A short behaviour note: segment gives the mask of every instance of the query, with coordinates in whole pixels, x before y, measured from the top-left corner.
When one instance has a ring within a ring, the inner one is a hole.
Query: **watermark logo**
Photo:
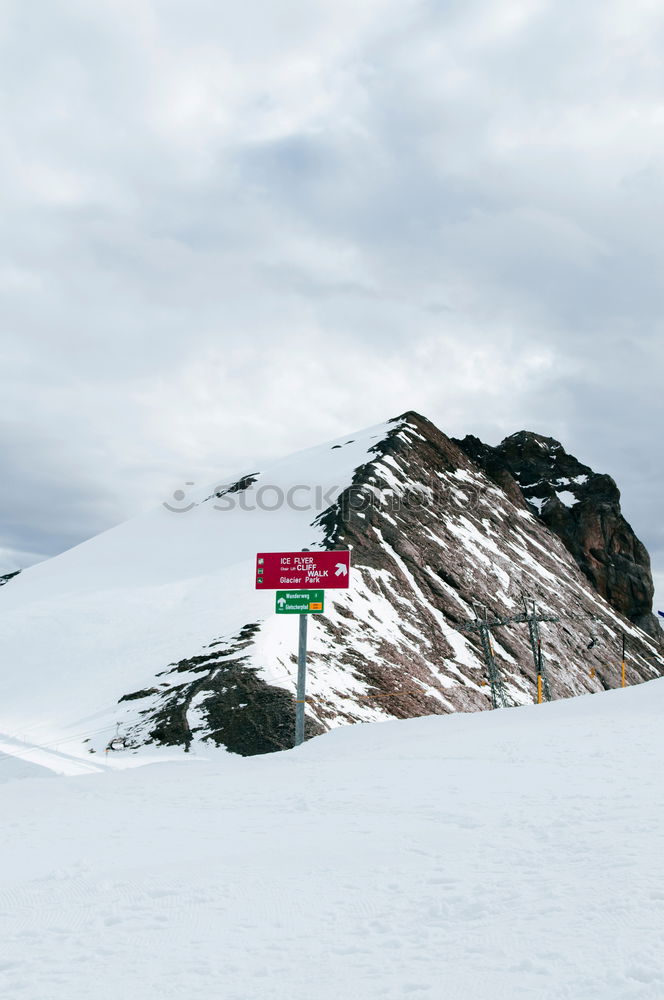
[[[257,477],[252,476],[231,484],[218,484],[207,498],[214,510],[226,512],[238,509],[246,512],[259,511],[273,513],[284,509],[296,512],[321,514],[333,507],[338,508],[345,517],[351,513],[366,514],[369,510],[376,509],[392,514],[402,511],[416,511],[451,501],[467,513],[475,510],[481,501],[482,489],[468,484],[446,490],[441,487],[438,491],[415,483],[399,490],[392,487],[382,488],[369,484],[344,488],[338,486],[326,487],[316,484],[296,484],[286,487],[268,483],[258,483]],[[163,506],[172,513],[188,513],[198,504],[185,489],[177,488]],[[184,486],[193,487],[196,483],[189,481]]]
[[[188,501],[187,494],[184,489],[178,488],[173,492],[171,500],[163,502],[163,506],[168,510],[174,513],[186,513],[193,509],[196,505],[193,501]],[[192,480],[185,483],[186,486],[194,486],[195,484]]]

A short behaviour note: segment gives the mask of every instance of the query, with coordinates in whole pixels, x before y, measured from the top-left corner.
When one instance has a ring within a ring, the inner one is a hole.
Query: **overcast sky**
[[[2,548],[5,568],[28,565],[166,499],[185,481],[206,482],[413,408],[427,415],[449,434],[475,433],[492,444],[523,427],[556,437],[582,461],[617,478],[626,514],[648,546],[664,592],[661,441],[664,293],[664,8],[659,0],[333,0],[243,0],[68,0],[34,4],[7,0],[0,13],[2,385]]]

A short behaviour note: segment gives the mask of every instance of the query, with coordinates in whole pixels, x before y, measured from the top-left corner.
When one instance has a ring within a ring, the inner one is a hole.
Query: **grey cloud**
[[[68,448],[48,439],[46,434],[35,440],[22,427],[4,427],[0,449],[0,464],[3,470],[3,487],[0,491],[0,549],[11,554],[13,562],[19,567],[55,554],[102,530],[119,517],[120,509],[112,500],[113,484],[103,480],[89,482],[85,469],[74,467],[67,457]],[[21,491],[15,490],[18,482]]]

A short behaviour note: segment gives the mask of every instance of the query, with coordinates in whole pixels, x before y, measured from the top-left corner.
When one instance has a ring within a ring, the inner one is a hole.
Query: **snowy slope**
[[[162,1000],[203,996],[227,1000],[335,1000],[340,996],[365,1000],[526,1000],[660,1000],[664,993],[664,964],[661,937],[664,924],[664,814],[662,799],[664,680],[631,689],[501,712],[455,715],[340,729],[286,753],[244,759],[230,754],[78,778],[22,779],[3,784],[4,843],[0,860],[0,989],[11,1000]]]
[[[247,622],[272,615],[275,595],[254,592],[255,551],[321,547],[324,529],[310,526],[317,510],[298,511],[284,504],[279,510],[224,510],[211,485],[187,496],[185,503],[171,503],[180,513],[160,507],[100,535],[59,556],[26,570],[0,593],[0,647],[3,663],[8,664],[0,713],[0,731],[42,743],[74,737],[71,746],[80,745],[79,735],[90,735],[102,746],[115,731],[116,703],[123,694],[154,682],[154,674],[173,660],[190,654],[218,635],[239,629]],[[386,435],[388,424],[366,430],[351,443],[347,437],[281,460],[263,471],[258,484],[287,490],[297,485],[309,486],[314,506],[318,489],[326,504],[350,482],[355,469],[366,461],[372,444]],[[292,620],[277,620],[273,625],[275,643],[282,634],[292,645]],[[264,506],[272,505],[277,494],[265,491]],[[295,498],[300,506],[307,495],[300,492]]]
[[[292,745],[297,620],[274,614],[274,595],[253,590],[255,552],[309,547],[352,549],[351,591],[328,594],[325,615],[311,622],[307,736],[350,722],[486,709],[491,705],[478,641],[461,627],[476,600],[500,614],[515,614],[524,590],[561,618],[560,626],[543,630],[554,698],[610,687],[619,683],[618,640],[622,630],[629,636],[630,683],[660,675],[662,658],[651,640],[597,596],[562,543],[523,506],[517,506],[429,421],[411,414],[298,454],[240,478],[232,491],[212,486],[143,515],[27,571],[0,590],[0,656],[7,667],[0,706],[0,731],[8,752],[20,743],[23,758],[36,743],[40,753],[79,756],[90,766],[124,765],[135,752],[155,754],[154,744],[189,748],[209,738],[237,753],[263,752]],[[533,701],[534,671],[526,629],[495,631],[494,644],[512,704]],[[102,754],[110,742],[130,749]],[[573,628],[569,616],[581,614],[585,624]],[[293,502],[277,504],[290,491]]]

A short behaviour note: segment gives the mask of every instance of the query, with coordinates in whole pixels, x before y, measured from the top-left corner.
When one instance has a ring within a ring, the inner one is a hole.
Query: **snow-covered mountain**
[[[662,660],[657,641],[611,606],[598,592],[561,539],[519,495],[511,494],[430,422],[412,413],[282,460],[259,472],[250,470],[234,482],[174,496],[169,503],[20,574],[0,592],[0,649],[6,677],[0,709],[0,731],[13,738],[82,756],[111,746],[122,756],[151,744],[189,748],[204,739],[246,755],[292,746],[295,705],[297,618],[274,615],[274,594],[253,589],[256,551],[350,548],[352,565],[350,590],[327,592],[325,614],[310,617],[307,735],[348,723],[490,708],[491,703],[478,636],[462,627],[480,604],[499,617],[519,614],[524,593],[561,621],[542,626],[544,657],[554,699],[620,685],[621,635],[626,633],[629,684],[660,676]],[[510,704],[531,703],[535,693],[535,671],[526,624],[494,629],[494,648]]]

